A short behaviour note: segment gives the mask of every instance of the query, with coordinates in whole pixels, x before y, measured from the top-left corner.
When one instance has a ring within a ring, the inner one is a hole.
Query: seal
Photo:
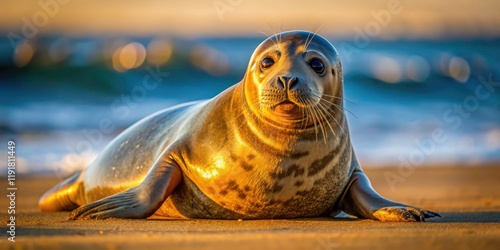
[[[254,51],[243,79],[212,99],[184,104],[160,111],[136,123],[116,137],[103,151],[91,165],[45,193],[38,202],[42,212],[71,211],[69,219],[146,218],[152,216],[219,219],[265,219],[328,216],[343,211],[358,217],[387,221],[420,221],[440,215],[434,212],[387,200],[375,192],[357,160],[351,144],[346,116],[343,110],[343,78],[341,61],[336,50],[325,38],[307,31],[287,31],[267,38]]]

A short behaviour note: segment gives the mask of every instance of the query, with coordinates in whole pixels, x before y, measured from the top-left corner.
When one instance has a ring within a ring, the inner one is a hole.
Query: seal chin
[[[273,108],[275,115],[276,115],[284,120],[288,120],[293,121],[300,120],[304,118],[304,113],[303,111],[297,104],[287,100],[279,103]]]

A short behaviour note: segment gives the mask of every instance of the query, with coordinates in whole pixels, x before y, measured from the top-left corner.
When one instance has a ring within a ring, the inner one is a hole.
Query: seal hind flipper
[[[72,176],[61,183],[55,186],[46,192],[39,200],[39,207],[42,212],[71,211],[79,206],[76,201],[77,191],[78,193],[80,183],[78,180],[80,175],[80,171]]]
[[[368,178],[358,165],[354,171],[339,206],[340,209],[348,213],[356,216],[360,218],[366,218],[384,221],[399,221],[410,222],[425,221],[425,218],[440,217],[438,213],[395,202],[386,199],[379,195],[372,187]]]
[[[90,219],[123,218],[146,218],[154,214],[172,192],[182,179],[182,173],[180,168],[169,156],[163,156],[154,165],[148,173],[145,179],[139,185],[113,195],[77,208],[70,213],[69,220]]]

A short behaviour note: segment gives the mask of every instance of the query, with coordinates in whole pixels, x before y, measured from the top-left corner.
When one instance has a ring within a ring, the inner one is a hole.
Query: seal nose
[[[279,76],[278,78],[278,82],[277,86],[282,89],[286,89],[290,90],[295,89],[298,84],[298,79],[297,77],[283,76]]]

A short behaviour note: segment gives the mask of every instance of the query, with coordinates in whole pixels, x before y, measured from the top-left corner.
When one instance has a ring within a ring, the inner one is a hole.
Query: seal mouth
[[[274,108],[275,113],[282,118],[289,120],[297,120],[302,119],[304,114],[303,113],[302,109],[295,103],[288,100],[287,100],[277,104]]]

